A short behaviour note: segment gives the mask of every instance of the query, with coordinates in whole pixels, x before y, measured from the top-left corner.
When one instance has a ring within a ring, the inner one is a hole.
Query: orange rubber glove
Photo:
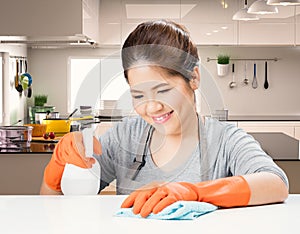
[[[65,165],[66,163],[73,164],[82,168],[91,168],[95,162],[95,158],[90,158],[85,156],[85,149],[83,143],[83,138],[81,132],[73,132],[65,134],[57,144],[54,150],[52,157],[50,161],[46,167],[44,173],[44,180],[47,185],[52,189],[56,191],[61,191],[61,187],[60,184]],[[101,143],[94,137],[93,140],[93,147],[94,153],[100,155],[102,152]]]
[[[123,208],[128,208],[133,206],[133,213],[139,214],[143,217],[147,217],[152,211],[155,215],[166,207],[179,200],[192,201],[207,202],[222,207],[229,207],[244,206],[248,205],[250,198],[250,194],[251,194],[249,186],[246,180],[241,176],[234,176],[232,177],[222,178],[217,180],[201,182],[196,184],[193,184],[185,182],[174,182],[165,184],[161,186],[147,186],[133,192],[127,197],[121,206]]]

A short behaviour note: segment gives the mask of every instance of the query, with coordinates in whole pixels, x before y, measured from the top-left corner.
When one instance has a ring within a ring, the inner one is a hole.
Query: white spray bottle
[[[100,176],[101,170],[99,162],[95,159],[96,162],[92,165],[92,168],[83,168],[76,166],[72,164],[66,164],[64,170],[61,181],[61,188],[64,195],[94,195],[98,194],[100,187]],[[93,128],[85,128],[82,132],[83,136],[83,140],[85,148],[85,152],[86,156],[91,157],[93,156]]]

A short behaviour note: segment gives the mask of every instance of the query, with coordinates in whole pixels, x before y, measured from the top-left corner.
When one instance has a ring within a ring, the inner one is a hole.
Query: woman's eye
[[[133,95],[131,96],[135,99],[140,99],[144,97],[143,95]]]
[[[171,90],[171,88],[168,89],[160,90],[159,89],[158,93],[165,93]]]

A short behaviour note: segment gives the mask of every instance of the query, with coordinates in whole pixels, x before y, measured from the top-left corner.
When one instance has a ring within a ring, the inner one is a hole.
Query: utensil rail
[[[281,59],[276,57],[274,58],[255,58],[257,59],[253,58],[230,58],[230,60],[237,61],[274,61],[276,62]],[[207,62],[214,61],[212,60],[217,60],[217,58],[211,58],[207,57]]]

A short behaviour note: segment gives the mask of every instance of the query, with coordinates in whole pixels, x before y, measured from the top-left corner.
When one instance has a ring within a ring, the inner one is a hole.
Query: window
[[[129,92],[129,87],[123,75],[123,71],[120,58],[70,58],[70,73],[68,81],[68,110],[69,112],[81,106],[90,106],[94,109],[112,108],[112,106],[103,106],[103,103],[113,103],[109,101],[115,101],[114,109],[119,109],[123,112],[127,112],[132,110],[130,93]]]
[[[70,74],[68,84],[69,89],[68,102],[69,100],[68,111],[70,112],[76,108],[78,108],[82,105],[87,106],[91,106],[95,110],[102,110],[113,109],[118,111],[113,111],[100,112],[106,115],[119,115],[119,111],[121,111],[123,115],[131,114],[135,114],[133,109],[129,86],[124,77],[121,59],[117,57],[99,58],[70,58]],[[216,115],[215,112],[217,113],[224,112],[224,104],[222,95],[213,77],[205,67],[200,65],[201,80],[199,89],[195,92],[196,98],[196,106],[201,115]],[[105,102],[107,106],[103,105]]]

